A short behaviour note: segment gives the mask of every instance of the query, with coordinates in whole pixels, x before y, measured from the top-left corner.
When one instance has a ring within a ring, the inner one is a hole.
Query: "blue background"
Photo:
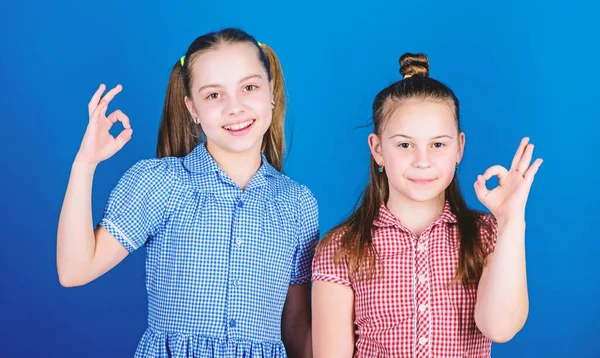
[[[399,78],[397,60],[404,51],[428,53],[433,76],[449,84],[461,99],[463,126],[467,136],[466,155],[459,172],[467,202],[481,209],[472,188],[476,175],[495,163],[508,166],[521,137],[531,136],[537,155],[545,159],[532,189],[527,210],[527,257],[531,308],[527,325],[509,344],[494,345],[492,357],[600,357],[596,332],[600,331],[600,286],[598,260],[600,245],[594,223],[599,196],[597,163],[599,126],[598,85],[600,80],[598,6],[571,1],[531,1],[524,5],[512,0],[493,5],[477,1],[459,3],[439,0],[402,2],[367,1],[359,5],[309,0],[290,5],[283,1],[150,3],[141,1],[66,2],[27,0],[0,4],[0,71],[2,80],[0,142],[0,357],[131,357],[146,325],[146,300],[144,286],[144,249],[135,253],[106,275],[84,287],[69,289],[59,286],[55,263],[57,222],[70,168],[86,126],[88,100],[100,83],[124,85],[124,91],[113,101],[112,109],[120,108],[130,116],[135,133],[131,142],[116,156],[98,166],[93,191],[93,220],[98,221],[108,195],[124,171],[139,159],[153,156],[169,70],[197,35],[227,26],[240,26],[276,50],[284,67],[289,93],[288,138],[291,149],[285,170],[293,178],[309,186],[319,201],[323,232],[339,222],[350,210],[365,183],[369,156],[366,138],[371,128],[358,128],[370,119],[371,102],[378,91]]]

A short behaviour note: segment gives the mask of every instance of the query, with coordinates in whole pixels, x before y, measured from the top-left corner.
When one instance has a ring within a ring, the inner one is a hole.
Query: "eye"
[[[220,96],[220,94],[218,93],[211,93],[205,98],[208,99],[218,99]]]
[[[440,142],[437,142],[433,144],[433,147],[436,148],[441,148],[445,146],[445,144]]]
[[[404,149],[408,149],[408,148],[412,147],[411,143],[403,142],[404,143],[400,143],[398,146]]]
[[[246,85],[245,87],[244,85],[244,90],[247,91],[252,91],[257,88],[259,88],[255,85]]]

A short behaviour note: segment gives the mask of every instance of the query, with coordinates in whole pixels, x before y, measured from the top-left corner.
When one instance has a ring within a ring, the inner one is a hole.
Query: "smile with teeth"
[[[242,130],[248,127],[254,123],[255,121],[255,119],[251,119],[247,121],[241,123],[223,126],[224,129],[231,131],[237,131]]]

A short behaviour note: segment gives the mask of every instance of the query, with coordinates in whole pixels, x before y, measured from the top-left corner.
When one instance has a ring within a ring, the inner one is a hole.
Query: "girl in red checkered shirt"
[[[531,163],[533,146],[526,137],[522,140],[508,170],[496,164],[477,177],[474,188],[478,198],[492,214],[484,214],[468,208],[460,192],[456,171],[464,153],[465,136],[460,127],[458,99],[450,88],[429,76],[429,62],[425,55],[404,54],[400,59],[402,79],[381,91],[373,103],[374,132],[367,138],[371,150],[370,179],[360,204],[348,219],[327,234],[319,245],[313,264],[313,345],[315,357],[490,357],[491,342],[507,342],[520,330],[526,321],[528,310],[524,238],[525,234],[525,206],[534,177],[542,162],[540,158]],[[494,176],[498,177],[500,185],[490,191],[485,182]]]

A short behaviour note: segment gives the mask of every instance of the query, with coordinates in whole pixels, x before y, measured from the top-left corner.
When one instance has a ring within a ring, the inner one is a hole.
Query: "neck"
[[[388,210],[398,218],[405,227],[418,236],[434,221],[438,218],[444,209],[445,201],[445,197],[444,193],[433,199],[421,202],[414,201],[399,194],[391,192],[387,203],[386,203]]]
[[[262,162],[262,158],[260,154],[260,143],[255,147],[245,152],[237,153],[233,153],[225,151],[207,141],[206,147],[209,152],[215,161],[224,172],[243,190],[244,190],[254,175],[260,167]]]

